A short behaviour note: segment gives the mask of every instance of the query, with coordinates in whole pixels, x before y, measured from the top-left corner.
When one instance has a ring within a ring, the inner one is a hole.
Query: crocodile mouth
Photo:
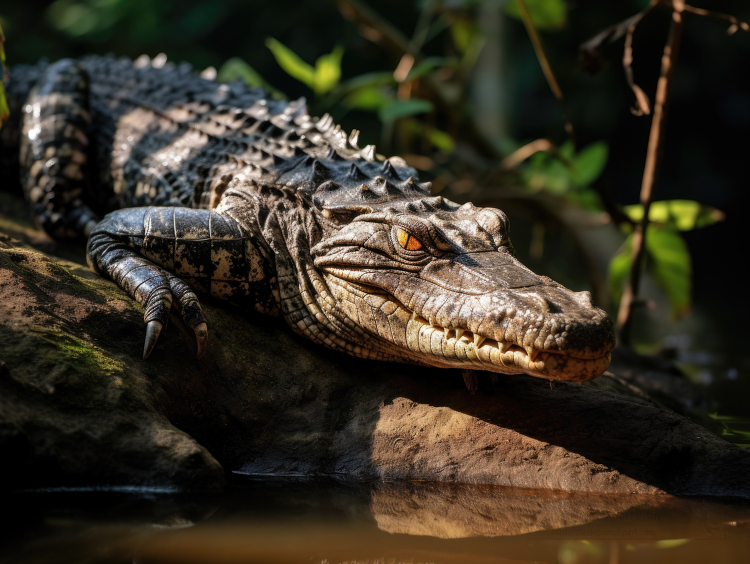
[[[442,366],[469,368],[510,374],[525,373],[535,376],[548,379],[574,381],[586,381],[596,378],[606,370],[610,363],[610,352],[599,354],[578,355],[559,350],[540,349],[532,346],[522,346],[514,342],[496,340],[462,328],[442,327],[430,322],[418,315],[412,313],[406,328],[408,349],[429,357],[432,363]]]
[[[335,275],[332,280],[345,287],[350,298],[355,297],[361,303],[349,315],[371,334],[379,338],[380,343],[385,342],[387,352],[396,355],[405,361],[446,368],[474,369],[507,374],[523,373],[551,380],[583,382],[596,378],[606,370],[610,362],[611,346],[602,351],[592,350],[581,351],[558,349],[541,349],[532,345],[525,346],[515,341],[498,340],[463,327],[444,327],[433,321],[429,321],[403,304],[391,294],[375,287],[343,280]],[[362,311],[370,311],[372,317],[363,315]],[[369,317],[370,324],[362,323],[365,317]]]

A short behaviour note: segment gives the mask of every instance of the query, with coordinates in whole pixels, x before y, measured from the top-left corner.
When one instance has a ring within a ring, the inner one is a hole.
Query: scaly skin
[[[553,380],[586,381],[606,370],[614,343],[612,323],[587,292],[572,292],[546,277],[536,275],[517,261],[509,238],[507,217],[501,210],[457,204],[429,194],[429,184],[418,184],[416,172],[398,157],[383,159],[372,146],[359,148],[356,131],[347,136],[329,117],[309,118],[303,100],[290,103],[268,100],[262,91],[239,84],[221,85],[194,76],[188,67],[166,65],[161,57],[131,61],[92,57],[13,71],[9,92],[22,97],[34,81],[39,81],[25,106],[20,129],[22,184],[44,228],[57,237],[88,237],[88,257],[93,268],[113,280],[146,307],[147,336],[144,357],[150,353],[173,304],[196,333],[199,355],[207,344],[207,327],[196,295],[202,292],[272,315],[282,315],[294,331],[320,344],[358,357],[505,373],[524,373]],[[97,224],[99,214],[118,208],[107,216]]]

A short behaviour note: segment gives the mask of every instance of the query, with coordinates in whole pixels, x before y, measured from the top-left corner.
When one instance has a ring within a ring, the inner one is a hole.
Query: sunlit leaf
[[[386,94],[383,89],[377,86],[366,86],[354,91],[345,97],[343,102],[347,107],[368,110],[378,110],[392,103],[394,99]]]
[[[217,74],[217,80],[220,82],[232,82],[241,79],[248,85],[252,87],[262,87],[275,98],[280,99],[285,99],[285,95],[266,82],[252,67],[239,57],[234,57],[229,59],[222,65]]]
[[[678,232],[666,227],[657,228],[654,226],[648,230],[646,238],[646,249],[652,261],[652,274],[657,284],[665,290],[670,303],[672,316],[676,319],[684,316],[689,312],[691,289],[691,258],[685,242]]]
[[[566,21],[567,6],[565,0],[525,0],[533,24],[539,29],[558,29],[564,26]],[[517,19],[521,19],[521,11],[517,0],[510,0],[505,6],[505,10],[506,14]]]
[[[400,118],[431,112],[434,106],[427,100],[412,99],[410,100],[398,100],[393,102],[388,105],[381,108],[379,112],[380,119],[385,122],[390,121],[394,121]]]
[[[724,219],[724,214],[720,210],[691,200],[665,200],[651,203],[649,214],[649,221],[672,226],[681,231],[687,231],[711,225]],[[634,222],[641,222],[643,218],[643,208],[641,204],[625,206],[624,211]]]
[[[632,262],[632,241],[633,237],[631,233],[623,244],[618,252],[614,255],[610,261],[608,271],[608,279],[610,291],[614,305],[618,308],[623,291],[625,281],[630,273]]]
[[[678,232],[666,227],[658,227],[654,226],[649,227],[646,239],[646,251],[650,260],[651,274],[656,282],[665,292],[670,303],[672,316],[676,319],[688,313],[690,306],[691,282],[691,259],[684,241]],[[632,245],[633,235],[630,234],[618,252],[610,261],[608,274],[610,290],[615,305],[618,305],[622,295],[624,284],[630,273],[632,262]]]
[[[605,167],[608,157],[608,147],[605,141],[599,141],[589,145],[575,155],[572,159],[571,179],[580,186],[588,186],[596,180],[601,174]]]
[[[291,50],[274,38],[267,38],[266,45],[271,51],[277,62],[282,68],[286,72],[294,78],[302,82],[314,90],[315,86],[315,69],[303,60]]]
[[[336,46],[331,53],[320,57],[316,61],[314,77],[314,86],[313,90],[318,94],[325,94],[335,87],[339,82],[341,75],[341,62],[344,51],[343,46]]]

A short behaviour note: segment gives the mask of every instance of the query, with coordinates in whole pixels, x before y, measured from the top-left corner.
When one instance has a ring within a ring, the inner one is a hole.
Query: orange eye
[[[402,229],[397,228],[397,238],[399,243],[404,249],[412,251],[416,251],[422,249],[423,245],[418,239],[412,236]]]

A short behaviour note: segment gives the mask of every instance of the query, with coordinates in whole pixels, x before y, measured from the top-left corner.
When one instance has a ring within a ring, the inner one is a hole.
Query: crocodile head
[[[417,201],[389,203],[381,206],[343,206],[331,210],[337,215],[338,227],[327,234],[312,248],[312,258],[337,306],[326,313],[348,328],[338,346],[357,356],[388,359],[434,366],[477,369],[500,373],[523,373],[554,380],[585,381],[599,376],[607,368],[615,341],[612,322],[604,311],[594,306],[589,292],[572,292],[547,277],[536,275],[517,260],[510,241],[506,214],[497,209],[455,204],[438,196]]]

